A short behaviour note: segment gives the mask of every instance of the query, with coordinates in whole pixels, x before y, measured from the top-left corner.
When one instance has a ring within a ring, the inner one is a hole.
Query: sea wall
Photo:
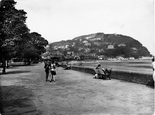
[[[147,85],[153,85],[154,82],[153,81],[152,74],[135,73],[133,72],[119,71],[113,70],[112,69],[111,78],[116,79],[122,80],[124,81],[137,83]],[[95,72],[94,69],[90,67],[84,67],[76,66],[72,66],[71,69],[74,70],[83,72],[93,74],[94,76]]]

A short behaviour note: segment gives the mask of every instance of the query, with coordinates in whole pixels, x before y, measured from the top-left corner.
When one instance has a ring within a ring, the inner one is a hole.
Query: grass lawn
[[[99,63],[101,64],[103,68],[112,68],[113,70],[120,71],[126,71],[139,73],[143,73],[152,74],[153,72],[152,68],[152,64],[151,60],[121,60],[123,61],[118,60],[114,61],[102,60],[98,60],[94,61],[83,61],[74,63],[74,65],[80,65],[78,64],[82,62],[82,65],[79,66],[90,67],[95,68]]]

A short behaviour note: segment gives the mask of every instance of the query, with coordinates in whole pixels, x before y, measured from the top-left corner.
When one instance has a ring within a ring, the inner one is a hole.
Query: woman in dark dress
[[[56,66],[54,62],[53,61],[50,67],[51,74],[52,76],[51,81],[54,81],[55,83],[56,70]]]

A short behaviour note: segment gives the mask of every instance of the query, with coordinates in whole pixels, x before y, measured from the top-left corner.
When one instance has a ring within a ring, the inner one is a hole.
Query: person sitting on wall
[[[111,77],[110,76],[112,71],[112,67],[111,69],[106,69],[108,68],[105,69],[106,79],[107,77],[110,81],[111,79]]]
[[[71,64],[68,64],[67,62],[65,69],[71,69]]]
[[[152,66],[153,72],[152,79],[149,80],[147,84],[149,86],[154,87],[155,77],[155,57],[153,55],[152,60]]]
[[[107,77],[110,81],[111,79],[110,74],[111,76],[112,69],[106,69],[108,68],[105,69],[101,67],[101,63],[100,65],[99,63],[95,69],[95,73],[96,73],[94,77],[96,78],[107,79]]]
[[[97,77],[99,78],[106,79],[104,77],[105,75],[103,67],[102,69],[100,64],[99,63],[95,69],[95,74],[96,72],[95,77],[96,79]]]
[[[155,57],[153,56],[152,60],[153,72],[153,79],[155,82],[155,58],[154,60]]]

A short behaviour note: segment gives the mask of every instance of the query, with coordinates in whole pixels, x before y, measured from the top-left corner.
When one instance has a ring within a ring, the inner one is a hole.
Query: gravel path
[[[43,63],[32,66],[27,66],[15,67],[7,70],[7,74],[0,76],[1,80],[1,94],[3,94],[2,99],[4,102],[8,102],[11,100],[24,99],[28,99],[34,104],[29,104],[37,110],[39,115],[98,115],[111,114],[115,115],[122,114],[122,115],[126,114],[130,115],[131,114],[145,114],[152,115],[154,110],[154,89],[151,88],[144,85],[126,82],[121,81],[112,79],[113,80],[107,80],[93,79],[93,75],[76,71],[70,70],[65,70],[58,66],[57,70],[56,82],[45,82],[45,75],[43,65]],[[6,106],[5,111],[9,111],[10,106]],[[12,108],[17,108],[16,106],[12,106]]]

